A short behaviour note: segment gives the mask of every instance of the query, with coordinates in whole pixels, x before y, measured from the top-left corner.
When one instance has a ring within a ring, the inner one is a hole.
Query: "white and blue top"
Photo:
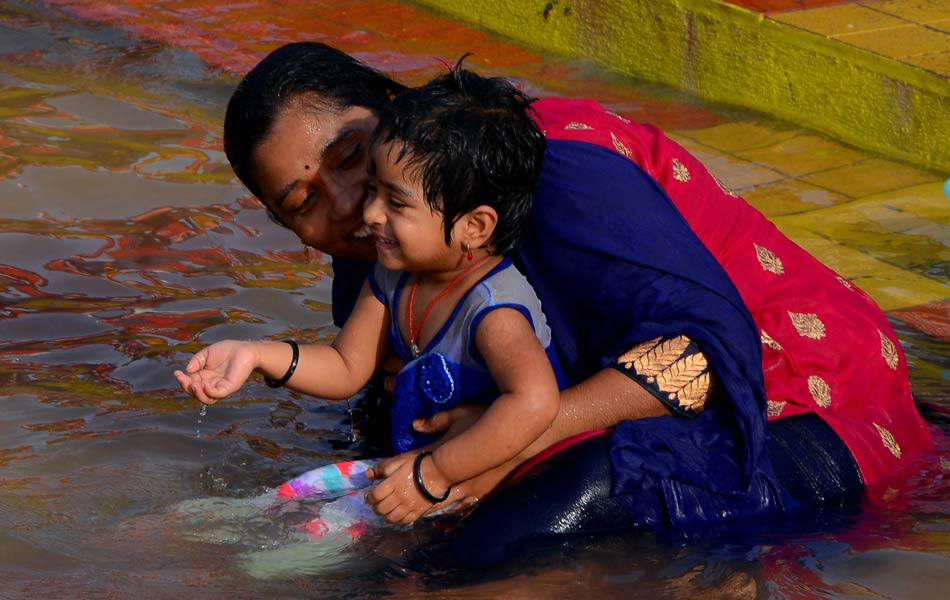
[[[394,451],[399,453],[428,444],[438,437],[414,432],[412,422],[458,405],[474,403],[489,404],[498,397],[499,391],[475,344],[476,331],[483,318],[493,310],[500,308],[512,308],[522,313],[532,326],[550,360],[560,387],[564,380],[551,341],[551,332],[541,308],[541,303],[530,284],[506,257],[465,293],[441,328],[415,359],[400,332],[397,308],[409,277],[409,272],[388,270],[376,263],[369,276],[370,286],[376,297],[384,303],[392,316],[389,337],[393,349],[406,364],[398,374],[391,409],[391,427]]]

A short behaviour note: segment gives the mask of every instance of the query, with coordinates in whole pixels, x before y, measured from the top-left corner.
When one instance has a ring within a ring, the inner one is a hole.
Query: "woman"
[[[553,444],[560,453],[494,495],[464,523],[459,551],[479,547],[465,558],[489,563],[502,555],[484,548],[509,548],[535,535],[632,527],[683,530],[715,526],[734,518],[771,518],[813,507],[854,503],[863,488],[873,491],[891,473],[931,447],[929,433],[913,406],[904,356],[888,321],[871,299],[788,240],[758,212],[722,186],[698,161],[654,128],[633,123],[591,102],[550,98],[533,105],[548,141],[541,179],[524,240],[513,258],[539,294],[571,386],[561,392],[561,411],[546,436],[518,459],[526,459]],[[247,75],[231,98],[225,120],[225,150],[237,175],[279,222],[293,230],[302,241],[334,256],[333,311],[338,324],[345,320],[374,256],[373,241],[361,217],[366,185],[366,140],[375,123],[373,112],[403,87],[339,51],[320,44],[296,43],[275,50]],[[482,497],[517,465],[517,459],[489,476],[455,488],[447,502],[470,502]],[[465,419],[460,410],[418,425],[430,432]],[[528,493],[547,498],[543,507],[519,508]]]

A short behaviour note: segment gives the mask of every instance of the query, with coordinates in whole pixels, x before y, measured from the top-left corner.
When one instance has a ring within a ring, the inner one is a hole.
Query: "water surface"
[[[382,595],[453,597],[611,597],[942,598],[950,567],[950,462],[940,453],[917,466],[915,491],[850,518],[771,535],[673,543],[636,535],[577,541],[527,556],[488,574],[456,578],[405,569],[400,552],[432,534],[430,524],[412,531],[375,534],[337,557],[334,568],[286,579],[258,579],[241,566],[243,552],[279,548],[282,534],[254,519],[233,532],[234,543],[211,543],[190,523],[166,513],[183,500],[251,497],[308,468],[363,451],[352,437],[344,403],[330,403],[253,383],[200,418],[197,403],[178,391],[171,373],[202,345],[224,338],[285,338],[324,342],[335,334],[329,313],[330,275],[327,260],[272,223],[234,178],[219,147],[223,109],[239,75],[276,44],[295,39],[327,40],[410,83],[422,81],[468,50],[479,70],[512,76],[532,93],[589,94],[626,116],[663,126],[737,189],[820,256],[869,289],[890,313],[908,355],[916,397],[939,411],[950,411],[950,304],[946,292],[950,237],[946,199],[933,193],[943,182],[938,175],[838,146],[832,161],[805,171],[781,168],[805,144],[834,142],[766,117],[704,104],[670,90],[623,79],[592,66],[552,60],[401,2],[124,2],[111,5],[57,0],[0,4],[0,454],[0,570],[4,597],[362,597]],[[860,193],[821,173],[877,160],[898,180]],[[869,207],[883,207],[914,217],[896,223]],[[747,132],[741,138],[719,134],[731,127]]]

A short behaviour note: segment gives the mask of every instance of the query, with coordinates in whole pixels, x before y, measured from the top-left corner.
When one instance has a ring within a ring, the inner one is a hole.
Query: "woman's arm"
[[[550,427],[514,460],[523,460],[529,458],[553,444],[577,434],[612,427],[623,420],[666,415],[671,413],[670,409],[640,385],[615,369],[604,369],[576,385],[561,391],[558,413]],[[454,428],[461,428],[462,423],[476,421],[484,410],[480,406],[464,405],[451,410],[440,412],[427,419],[417,421],[414,428],[421,433],[438,433]]]
[[[612,427],[623,420],[658,416],[670,414],[670,409],[633,380],[614,369],[604,369],[576,385],[561,391],[558,413],[551,425],[540,437],[517,456],[497,467],[453,486],[448,499],[432,508],[439,509],[455,504],[460,507],[471,506],[494,491],[520,464],[554,444],[575,435],[589,431]],[[451,410],[440,412],[430,418],[416,422],[416,430],[425,433],[437,433],[443,431],[461,429],[466,422],[474,422],[482,413],[482,407],[463,405]]]
[[[613,427],[622,420],[668,415],[670,410],[653,395],[627,376],[614,369],[608,368],[600,371],[576,385],[562,391],[560,397],[560,411],[548,431],[523,453],[523,458],[528,458],[555,443],[574,435],[594,430]]]

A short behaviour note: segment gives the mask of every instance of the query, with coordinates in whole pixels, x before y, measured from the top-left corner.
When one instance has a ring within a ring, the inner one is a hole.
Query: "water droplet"
[[[199,409],[197,421],[196,435],[195,438],[200,437],[200,428],[203,418],[207,415],[207,411],[208,405],[202,403]]]

